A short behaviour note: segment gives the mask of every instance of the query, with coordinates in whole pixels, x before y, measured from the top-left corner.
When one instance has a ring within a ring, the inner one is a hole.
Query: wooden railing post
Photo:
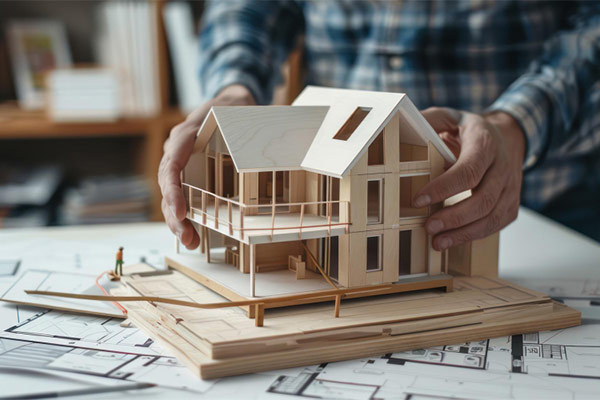
[[[331,233],[331,227],[332,209],[332,204],[333,203],[329,202],[327,204],[327,211],[328,229],[328,234],[330,237]]]
[[[207,221],[207,214],[206,207],[207,197],[206,192],[202,192],[201,202],[202,214],[202,224],[205,225],[206,225]]]
[[[334,313],[334,317],[337,318],[339,317],[340,309],[341,298],[341,294],[337,294],[335,297],[335,304]]]
[[[228,214],[229,230],[229,234],[232,235],[233,235],[232,215],[232,203],[230,202],[228,202]]]
[[[304,203],[301,204],[300,213],[299,230],[299,238],[300,240],[302,236],[302,229],[304,213]]]
[[[214,195],[215,201],[215,218],[214,223],[215,229],[218,229],[219,208],[219,198],[215,196]]]
[[[193,219],[194,217],[193,202],[193,194],[192,189],[190,186],[186,186],[188,191],[188,203],[190,218]]]
[[[244,222],[245,206],[240,206],[240,231],[241,239],[243,242],[244,238]]]

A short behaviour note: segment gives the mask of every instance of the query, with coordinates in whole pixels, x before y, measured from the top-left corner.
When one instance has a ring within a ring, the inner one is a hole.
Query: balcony
[[[350,205],[348,201],[324,201],[251,205],[241,203],[237,201],[219,196],[207,191],[185,183],[183,187],[187,203],[187,218],[203,226],[207,227],[246,244],[256,244],[320,238],[331,236],[338,236],[347,233],[349,225]],[[314,210],[323,209],[325,215],[318,215]],[[338,215],[334,215],[333,208],[337,203]]]

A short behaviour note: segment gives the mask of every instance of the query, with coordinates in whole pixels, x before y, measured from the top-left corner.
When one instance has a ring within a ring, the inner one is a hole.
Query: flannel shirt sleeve
[[[527,146],[524,164],[525,169],[529,169],[543,159],[548,152],[558,148],[572,138],[573,127],[581,115],[590,110],[584,110],[583,104],[590,96],[600,75],[600,8],[595,2],[582,4],[574,20],[572,30],[561,31],[547,41],[541,58],[533,62],[528,72],[515,81],[490,107],[487,111],[503,111],[513,116],[519,123],[525,134]],[[592,135],[593,131],[587,133]]]
[[[303,16],[298,4],[290,1],[215,0],[207,2],[203,17],[203,21],[199,39],[200,53],[199,70],[203,102],[213,98],[225,87],[234,84],[245,85],[253,95],[257,104],[270,104],[274,87],[282,81],[280,70],[283,63],[296,44],[297,38],[303,27]]]

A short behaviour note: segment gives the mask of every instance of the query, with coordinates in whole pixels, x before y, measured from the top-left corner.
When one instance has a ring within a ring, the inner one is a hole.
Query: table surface
[[[534,279],[540,277],[547,279],[578,279],[593,278],[600,279],[600,244],[536,213],[527,209],[521,208],[518,219],[502,232],[500,238],[500,276],[509,280]],[[35,251],[36,243],[61,242],[68,241],[73,243],[74,250],[81,247],[97,251],[107,248],[115,249],[119,246],[124,246],[127,262],[127,249],[150,249],[161,254],[171,252],[174,248],[174,238],[163,223],[143,223],[137,224],[47,228],[12,230],[0,230],[0,258],[18,258]],[[38,391],[57,390],[73,387],[74,383],[43,375],[35,375],[3,370],[0,376],[0,387],[9,388],[11,393],[25,393]],[[190,398],[198,398],[197,394],[189,393],[161,388],[154,388],[141,391],[128,392],[128,396],[148,398],[185,398],[189,394]],[[238,386],[241,381],[249,387],[253,387],[251,380],[262,378],[253,376],[229,378],[233,386]],[[121,398],[123,393],[117,393],[98,395],[93,398]],[[107,269],[100,264],[96,267],[90,267],[95,273]],[[31,266],[25,264],[19,273]],[[256,389],[265,387],[257,383]],[[108,257],[112,260],[112,251]],[[46,268],[40,264],[37,268]],[[80,383],[79,387],[87,386]]]

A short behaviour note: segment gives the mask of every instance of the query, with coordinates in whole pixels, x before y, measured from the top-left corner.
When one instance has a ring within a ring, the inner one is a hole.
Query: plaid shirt
[[[600,240],[600,14],[597,2],[509,1],[313,1],[303,2],[281,1],[217,1],[210,2],[205,12],[200,42],[201,60],[200,70],[204,99],[212,98],[225,86],[235,83],[243,84],[250,89],[259,104],[269,104],[275,86],[281,82],[279,68],[303,35],[307,84],[407,93],[417,107],[443,106],[476,112],[499,110],[511,114],[521,124],[527,140],[522,204],[555,218]]]

